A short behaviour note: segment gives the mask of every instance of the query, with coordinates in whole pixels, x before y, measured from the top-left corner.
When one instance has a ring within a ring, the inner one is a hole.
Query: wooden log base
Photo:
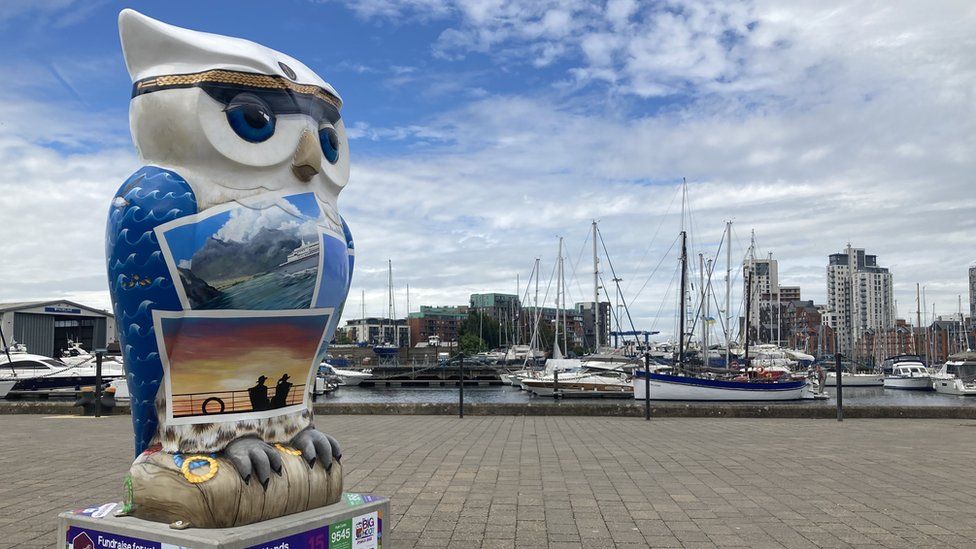
[[[158,452],[142,456],[130,467],[131,493],[127,494],[126,503],[131,503],[131,515],[142,519],[167,523],[173,528],[222,528],[245,525],[332,504],[339,501],[343,488],[341,464],[335,461],[329,473],[317,461],[311,469],[301,456],[281,450],[282,470],[280,476],[272,472],[266,490],[254,476],[246,485],[231,462],[218,454],[213,460],[217,465],[217,472],[207,480],[198,480],[209,475],[209,466],[204,459],[201,467],[190,469],[187,475],[174,462],[172,453]],[[188,481],[188,476],[197,481]]]

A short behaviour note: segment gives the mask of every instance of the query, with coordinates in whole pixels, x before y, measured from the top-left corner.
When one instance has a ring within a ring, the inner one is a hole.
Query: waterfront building
[[[749,258],[743,262],[743,296],[749,295],[751,301],[748,322],[750,333],[750,341],[756,343],[771,343],[774,336],[773,309],[777,301],[779,291],[778,272],[778,261],[773,259]],[[745,317],[740,321],[745,324]]]
[[[970,317],[970,322],[972,325],[976,325],[976,264],[969,267],[968,275],[969,283],[969,295]]]
[[[406,319],[395,319],[375,317],[348,320],[345,327],[347,337],[357,344],[376,345],[387,343],[396,344],[403,348],[411,344],[410,329]]]
[[[523,318],[527,328],[524,341],[530,341],[533,327],[536,317],[540,315],[540,325],[544,325],[554,332],[557,321],[560,323],[559,331],[562,335],[562,322],[565,317],[567,332],[566,341],[570,349],[577,346],[585,346],[584,334],[585,330],[582,316],[578,308],[564,310],[552,307],[528,307],[523,308]],[[546,350],[551,349],[552,341],[545,341],[539,343]],[[562,347],[563,336],[560,336],[560,347]],[[564,353],[569,349],[561,349]],[[608,311],[600,314],[608,314]]]
[[[778,274],[778,261],[771,258],[748,258],[743,263],[743,296],[749,291],[749,275],[752,274],[750,312],[749,317],[750,341],[758,343],[772,343],[783,345],[788,342],[793,321],[787,317],[789,313],[788,306],[791,302],[801,301],[801,290],[799,286],[780,286]],[[745,318],[740,316],[740,332],[744,328]]]
[[[582,325],[582,346],[588,349],[595,349],[598,338],[599,347],[606,347],[610,341],[610,321],[611,305],[609,301],[599,303],[599,325],[596,326],[594,311],[594,302],[589,302],[575,303],[574,310]]]
[[[917,343],[913,340],[914,330],[904,319],[896,319],[895,326],[890,328],[869,329],[864,331],[856,343],[854,356],[872,365],[879,365],[887,358],[894,356],[906,354],[920,354],[917,350]]]
[[[109,312],[70,301],[62,300],[49,300],[0,304],[0,327],[9,345],[15,342],[25,345],[30,353],[53,357],[60,357],[63,351],[68,348],[68,340],[79,343],[84,349],[90,352],[100,348],[112,348],[117,351],[118,347],[114,314]]]
[[[864,249],[853,248],[849,243],[844,252],[830,255],[827,270],[827,305],[829,313],[824,321],[836,332],[838,352],[850,357],[856,349],[856,343],[866,331],[893,328],[895,324],[892,276],[888,269],[877,265],[877,256],[864,253]]]
[[[460,327],[469,315],[469,307],[463,306],[421,306],[419,312],[410,313],[407,320],[410,330],[410,346],[415,347],[419,344],[428,344],[436,341],[443,345],[447,345],[458,341]]]
[[[491,318],[499,324],[501,339],[500,343],[504,347],[515,344],[520,328],[525,322],[519,297],[515,294],[495,293],[485,293],[481,294],[471,294],[469,299],[470,309],[475,312]],[[524,327],[520,330],[525,331]]]
[[[799,286],[779,286],[779,301],[782,303],[788,303],[801,300],[801,290]]]
[[[813,300],[794,300],[783,306],[783,319],[782,336],[785,340],[784,344],[790,348],[799,350],[816,357],[834,354],[835,350],[833,329],[823,322],[823,306],[814,304]]]
[[[950,355],[960,352],[973,349],[976,345],[976,330],[971,323],[968,327],[965,322],[960,323],[958,315],[952,315],[949,319],[940,316],[927,327],[920,331],[921,347],[918,353],[928,357],[929,365],[939,365],[945,362]]]

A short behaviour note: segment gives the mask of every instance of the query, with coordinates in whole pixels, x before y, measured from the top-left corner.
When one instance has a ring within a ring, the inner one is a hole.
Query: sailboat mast
[[[516,298],[518,302],[517,307],[514,313],[513,324],[513,329],[515,330],[514,345],[519,345],[521,334],[521,313],[524,305],[521,301],[520,284],[520,274],[516,272],[516,283],[517,289],[516,294]]]
[[[685,343],[684,339],[685,333],[685,301],[687,278],[687,250],[686,243],[687,235],[686,231],[681,231],[681,257],[680,261],[681,265],[679,321],[679,338],[678,357],[676,363],[680,368],[683,363],[684,349]]]
[[[390,295],[389,300],[389,304],[387,308],[387,313],[390,317],[390,321],[393,325],[393,340],[398,348],[400,345],[400,331],[397,327],[396,322],[396,315],[393,303],[393,259],[387,259],[386,261],[389,284],[389,291]]]
[[[703,327],[704,325],[704,331],[703,347],[705,351],[705,363],[708,364],[708,359],[709,335],[708,331],[710,311],[711,275],[712,269],[712,259],[707,260],[705,265],[706,273],[705,293],[704,316]]]
[[[923,316],[924,327],[923,329],[925,364],[930,366],[930,360],[931,356],[929,342],[929,329],[927,315],[927,305],[926,300],[925,287],[923,287],[921,296],[922,302],[922,309],[926,313],[924,318]]]
[[[919,283],[916,283],[916,326],[919,331],[921,330],[921,307]],[[912,336],[913,352],[915,354],[921,355],[915,331],[913,330]]]
[[[726,286],[725,312],[726,320],[725,324],[726,362],[726,369],[730,363],[730,350],[731,344],[730,340],[731,330],[731,314],[730,310],[731,296],[731,230],[732,222],[727,220],[726,227],[726,260],[727,265],[725,278]]]
[[[568,325],[566,312],[566,284],[564,266],[564,259],[561,255],[559,260],[560,270],[560,275],[562,279],[563,294],[562,295],[562,306],[563,328],[563,347],[564,351],[568,351]]]
[[[598,237],[597,232],[597,222],[593,219],[592,224],[593,254],[594,300],[594,353],[600,353],[600,335],[601,337],[600,322],[599,289],[599,273],[598,258],[597,241]]]
[[[701,323],[701,339],[700,343],[702,348],[702,352],[703,360],[705,357],[705,347],[706,343],[705,313],[704,309],[705,301],[705,278],[704,255],[703,253],[699,253],[699,262],[700,280],[698,316]]]
[[[561,294],[564,290],[563,286],[561,269],[562,261],[562,252],[563,238],[560,236],[556,266],[557,270],[557,284],[555,300],[556,312],[554,325],[554,346],[553,351],[555,355],[555,349],[559,346],[560,324],[560,298]]]

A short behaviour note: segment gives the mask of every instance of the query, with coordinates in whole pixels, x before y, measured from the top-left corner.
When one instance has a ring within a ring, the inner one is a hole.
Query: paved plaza
[[[968,420],[849,420],[841,424],[828,420],[776,419],[654,419],[590,417],[508,417],[376,416],[320,416],[317,425],[343,442],[347,491],[380,493],[392,498],[394,547],[790,547],[976,547],[976,422]],[[0,547],[53,547],[56,514],[61,511],[119,499],[132,448],[129,418],[47,418],[43,416],[0,415]]]

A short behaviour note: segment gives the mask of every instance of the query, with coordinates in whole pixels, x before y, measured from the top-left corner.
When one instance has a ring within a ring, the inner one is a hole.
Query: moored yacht
[[[962,396],[976,396],[976,352],[971,352],[952,354],[939,370],[931,376],[933,388],[938,392],[944,394]]]
[[[59,360],[45,356],[28,353],[21,347],[12,347],[8,353],[0,353],[0,382],[15,382],[10,392],[17,393],[70,389],[80,389],[81,386],[94,384],[96,379],[96,368],[94,363],[87,363],[79,365],[69,365]],[[125,377],[121,365],[103,364],[101,380],[105,383]]]
[[[335,376],[339,381],[340,385],[345,386],[356,386],[360,384],[365,380],[373,377],[371,373],[362,371],[336,368],[324,361],[320,366],[320,374],[327,376]]]
[[[921,361],[908,360],[894,362],[892,366],[892,372],[884,377],[883,384],[886,389],[920,390],[927,391],[932,390],[932,379],[929,371]]]

